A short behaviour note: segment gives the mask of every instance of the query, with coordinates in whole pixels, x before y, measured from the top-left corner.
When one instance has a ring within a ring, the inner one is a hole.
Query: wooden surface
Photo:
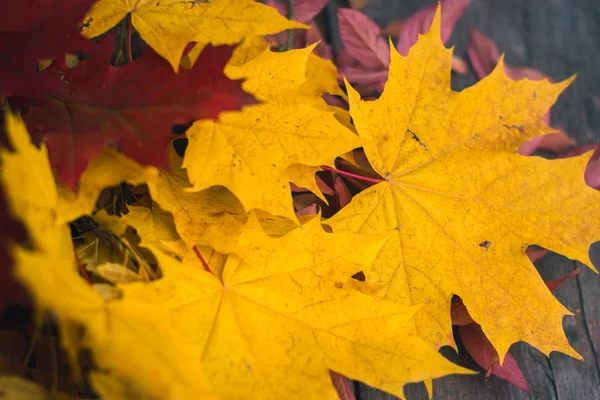
[[[510,65],[535,67],[557,81],[577,73],[578,77],[562,96],[552,111],[552,124],[562,128],[581,143],[597,142],[600,138],[600,47],[600,0],[471,0],[471,4],[457,25],[449,45],[455,45],[455,54],[465,59],[469,27],[473,26],[494,40]],[[559,353],[552,353],[549,359],[526,343],[512,345],[510,352],[516,359],[523,371],[532,390],[531,396],[497,377],[485,380],[482,375],[445,377],[434,382],[434,399],[506,399],[577,400],[600,399],[600,277],[586,267],[553,253],[536,263],[543,279],[558,279],[581,265],[583,271],[577,278],[566,283],[555,292],[556,297],[576,316],[564,318],[563,326],[572,345],[586,360],[581,362]],[[425,6],[435,3],[435,0],[369,0],[364,12],[381,26],[406,17]],[[382,400],[395,398],[357,382],[356,391],[358,400]],[[406,394],[409,400],[428,398],[422,384],[407,385]],[[343,0],[331,0],[326,16],[331,26],[335,26],[335,7],[344,6]],[[454,78],[453,88],[459,90],[476,82],[472,76]],[[592,260],[600,270],[600,243],[591,248]],[[336,46],[340,45],[339,36],[333,31],[328,39]],[[476,369],[472,360],[461,358],[459,363]],[[444,354],[452,356],[453,350],[445,349]]]

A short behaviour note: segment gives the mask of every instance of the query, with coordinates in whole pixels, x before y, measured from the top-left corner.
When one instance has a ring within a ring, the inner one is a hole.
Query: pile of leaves
[[[561,319],[570,313],[550,294],[562,281],[544,283],[531,262],[547,249],[592,266],[588,256],[589,245],[600,238],[600,198],[592,183],[596,158],[587,147],[553,160],[528,155],[540,148],[562,152],[574,143],[567,135],[548,125],[550,108],[572,79],[556,84],[528,70],[507,67],[491,42],[473,30],[469,59],[482,81],[460,93],[450,90],[451,71],[462,74],[468,66],[443,45],[469,1],[449,0],[381,30],[356,9],[339,9],[340,31],[346,50],[333,56],[313,20],[328,1],[295,1],[292,11],[280,3],[264,4],[249,0],[172,1],[78,0],[17,3],[0,0],[0,97],[3,103],[0,157],[0,263],[5,317],[18,314],[34,321],[35,326],[14,322],[25,341],[21,369],[0,358],[0,390],[5,393],[70,396],[98,395],[105,399],[254,398],[353,398],[349,379],[358,380],[401,397],[406,383],[424,381],[430,392],[433,379],[446,375],[474,373],[446,360],[438,351],[443,345],[456,346],[451,326],[456,324],[465,347],[484,369],[529,389],[515,361],[507,352],[513,343],[524,340],[547,354],[556,350],[579,358],[564,336]],[[48,375],[43,373],[44,357],[34,357],[43,337],[51,349]],[[26,314],[25,288],[36,310]],[[384,36],[398,36],[397,47]]]

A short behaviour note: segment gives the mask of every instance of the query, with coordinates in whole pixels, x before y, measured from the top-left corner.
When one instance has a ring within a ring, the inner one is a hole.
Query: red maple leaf
[[[66,53],[75,53],[79,51],[84,51],[92,44],[80,34],[78,26],[94,0],[0,0],[0,99],[6,96],[20,95],[32,97],[60,88],[60,82],[36,71],[36,64],[40,59],[62,57]]]
[[[251,101],[252,97],[242,91],[240,81],[232,81],[224,76],[223,69],[231,54],[232,47],[223,46],[206,48],[192,69],[174,73],[170,65],[150,48],[146,48],[139,58],[121,67],[115,67],[108,63],[113,50],[112,38],[107,38],[97,45],[87,59],[71,69],[57,63],[43,72],[62,83],[62,89],[50,97],[32,100],[17,98],[10,99],[13,107],[21,107],[24,111],[23,119],[35,141],[46,141],[52,166],[62,182],[74,189],[80,176],[91,161],[100,154],[105,146],[112,146],[144,165],[167,166],[167,145],[171,139],[172,128],[176,125],[186,125],[203,118],[216,118],[221,111],[237,109]]]

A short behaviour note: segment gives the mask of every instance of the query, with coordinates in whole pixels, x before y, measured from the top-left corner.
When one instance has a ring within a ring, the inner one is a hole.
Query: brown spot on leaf
[[[479,243],[479,247],[481,247],[485,249],[487,251],[493,242],[486,240]]]
[[[363,271],[358,271],[360,272],[355,273],[351,278],[361,282],[364,282],[366,279],[366,277]]]
[[[523,133],[525,126],[523,125],[511,125],[503,124],[504,127],[508,129],[517,129],[519,132]]]
[[[420,139],[414,132],[409,129],[406,130],[410,133],[411,133],[413,139],[420,145],[424,148],[424,149],[429,150],[428,148]]]

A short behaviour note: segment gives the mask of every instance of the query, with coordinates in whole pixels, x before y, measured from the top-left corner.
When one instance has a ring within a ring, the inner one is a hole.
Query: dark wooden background
[[[562,80],[574,74],[579,76],[562,96],[552,111],[552,124],[561,127],[581,144],[600,141],[600,0],[472,0],[464,16],[456,26],[450,44],[455,46],[455,54],[466,60],[466,49],[469,27],[473,26],[494,40],[510,65],[532,67],[540,70],[556,80]],[[485,380],[483,374],[471,376],[450,376],[434,381],[434,398],[441,400],[452,399],[506,399],[577,400],[600,399],[600,277],[586,267],[556,254],[550,254],[536,264],[543,279],[557,279],[582,266],[582,273],[575,279],[566,283],[556,291],[555,296],[576,316],[564,318],[563,326],[572,345],[586,360],[581,362],[560,353],[552,353],[549,359],[526,343],[519,343],[512,346],[510,351],[521,367],[532,390],[531,396],[496,376]],[[434,4],[437,0],[369,0],[363,11],[381,26],[409,16],[421,8]],[[335,8],[347,6],[344,0],[331,0],[325,15],[330,28],[329,39],[335,47],[342,46],[336,28]],[[356,382],[357,400],[386,400],[394,397]],[[405,389],[408,400],[425,399],[427,396],[423,384],[411,384]],[[467,77],[455,77],[452,88],[459,90],[476,82],[473,74]],[[465,357],[457,358],[452,349],[444,349],[443,353],[464,365],[475,369],[477,365]],[[600,270],[600,243],[591,248],[592,260]]]

